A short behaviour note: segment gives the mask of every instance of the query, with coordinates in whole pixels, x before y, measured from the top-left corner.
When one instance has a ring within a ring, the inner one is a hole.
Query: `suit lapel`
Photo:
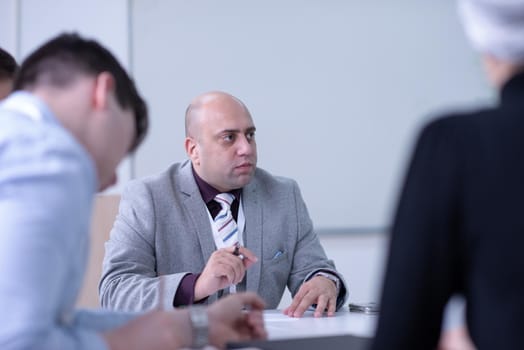
[[[208,214],[197,186],[192,173],[192,169],[190,161],[186,161],[181,167],[178,181],[180,184],[180,190],[183,195],[183,202],[193,223],[194,234],[196,235],[200,244],[204,265],[209,259],[211,255],[216,249]],[[257,263],[250,267],[247,272],[246,289],[252,291],[258,291],[261,272],[262,246],[262,207],[257,198],[257,182],[255,176],[252,181],[243,189],[242,196],[242,201],[245,218],[244,241],[246,245],[259,259]],[[215,293],[208,298],[209,304],[217,299],[219,294]]]
[[[258,257],[259,261],[248,269],[247,273],[246,290],[251,291],[258,291],[261,273],[262,255],[262,215],[263,213],[261,204],[258,199],[257,191],[258,189],[256,178],[255,176],[252,181],[244,188],[242,194],[242,201],[245,218],[244,241],[247,248],[249,249]]]
[[[216,249],[211,227],[206,207],[203,201],[193,176],[192,171],[191,163],[187,161],[181,166],[180,173],[180,190],[184,196],[183,202],[192,221],[193,225],[193,233],[199,241],[204,265],[204,267],[211,255]],[[216,293],[208,297],[210,302],[216,300]]]

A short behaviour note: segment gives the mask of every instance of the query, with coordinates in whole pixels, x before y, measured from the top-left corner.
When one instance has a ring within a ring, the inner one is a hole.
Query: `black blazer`
[[[452,293],[463,293],[467,301],[467,322],[472,340],[479,349],[524,349],[524,73],[514,77],[502,88],[500,106],[467,114],[447,116],[430,123],[421,133],[408,171],[393,225],[388,262],[381,303],[382,308],[373,349],[435,349],[439,339],[443,310]]]

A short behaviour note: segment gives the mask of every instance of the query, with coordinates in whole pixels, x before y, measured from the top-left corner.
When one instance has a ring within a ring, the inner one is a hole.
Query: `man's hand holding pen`
[[[248,268],[258,261],[258,259],[255,254],[245,247],[238,245],[219,249],[211,255],[204,269],[195,284],[194,299],[196,301],[203,299],[216,292],[231,285],[240,283],[243,279]]]

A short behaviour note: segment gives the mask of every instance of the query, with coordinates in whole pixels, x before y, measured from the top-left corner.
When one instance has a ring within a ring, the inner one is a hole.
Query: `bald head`
[[[185,127],[186,137],[198,137],[201,122],[205,122],[205,119],[209,118],[216,114],[221,114],[235,112],[235,113],[239,112],[244,113],[251,118],[250,114],[246,106],[237,98],[227,93],[219,91],[211,91],[195,97],[186,110],[185,117]]]
[[[200,177],[209,184],[219,190],[225,192],[243,187],[250,181],[255,171],[257,159],[255,136],[255,127],[249,111],[241,101],[232,95],[222,92],[210,92],[199,96],[192,101],[186,111],[185,125],[186,129],[185,149],[193,164],[193,168]]]

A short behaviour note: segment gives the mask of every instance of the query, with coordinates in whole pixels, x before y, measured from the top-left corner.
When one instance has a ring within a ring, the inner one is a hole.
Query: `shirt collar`
[[[24,117],[29,118],[36,122],[44,121],[48,122],[59,123],[54,114],[40,98],[26,91],[16,91],[9,96],[1,105],[1,109],[6,109],[19,114]]]
[[[203,199],[206,204],[214,200],[215,196],[221,192],[209,184],[200,177],[196,172],[192,166],[193,176]],[[228,192],[235,196],[235,200],[239,200],[241,195],[242,189],[238,189],[232,190]]]

